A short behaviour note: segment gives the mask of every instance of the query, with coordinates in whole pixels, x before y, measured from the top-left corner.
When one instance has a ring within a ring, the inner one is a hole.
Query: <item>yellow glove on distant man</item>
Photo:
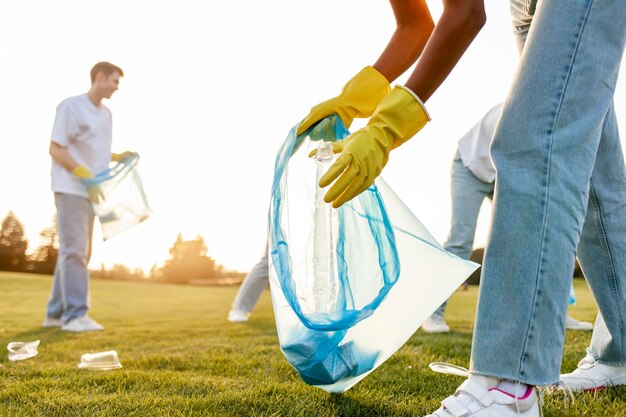
[[[86,179],[93,178],[94,176],[92,172],[87,168],[83,165],[79,165],[73,169],[72,173],[81,179]]]
[[[89,199],[92,203],[97,204],[104,200],[104,198],[101,189],[97,185],[92,187],[88,187],[86,188],[89,195]],[[90,170],[83,165],[79,165],[71,171],[72,173],[81,179],[87,179],[94,178],[94,176]]]
[[[332,202],[333,207],[337,208],[369,188],[381,172],[388,160],[390,151],[408,140],[424,127],[430,118],[423,104],[417,95],[406,87],[396,86],[381,102],[366,126],[345,139],[334,143],[334,153],[342,152],[339,157],[320,180],[319,187],[325,187],[337,180],[325,195],[324,200],[328,203]]]
[[[309,128],[321,120],[333,114],[337,114],[348,129],[354,118],[358,117],[362,118],[371,116],[374,111],[380,102],[388,93],[390,89],[388,80],[379,72],[371,66],[367,66],[349,81],[343,88],[340,95],[317,105],[311,109],[310,113],[305,117],[298,128],[297,135],[301,134]]]
[[[120,154],[114,153],[111,154],[111,161],[116,162],[122,162],[126,160],[135,156],[135,153],[130,151],[125,151]]]

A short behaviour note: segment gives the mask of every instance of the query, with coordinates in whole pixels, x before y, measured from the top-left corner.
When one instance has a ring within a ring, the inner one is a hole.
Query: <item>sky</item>
[[[3,82],[0,97],[0,218],[12,210],[24,224],[31,248],[40,245],[39,231],[50,225],[55,211],[50,185],[49,141],[56,105],[67,97],[85,93],[89,88],[89,69],[102,59],[118,65],[126,72],[118,91],[105,103],[113,112],[113,151],[133,150],[140,154],[139,170],[153,214],[146,222],[105,242],[96,223],[91,267],[120,263],[148,270],[153,264],[162,264],[179,232],[188,240],[200,234],[206,241],[209,256],[229,270],[249,271],[264,250],[270,189],[275,156],[291,127],[304,117],[312,106],[337,94],[345,83],[364,66],[374,64],[393,32],[396,25],[388,1],[357,0],[175,1],[153,1],[32,0],[0,3],[0,78]],[[426,105],[433,120],[415,137],[392,154],[382,177],[439,241],[446,239],[450,222],[450,167],[458,139],[493,106],[504,99],[518,63],[506,1],[486,0],[487,24],[449,77]],[[623,138],[626,110],[626,79],[624,69],[614,97]],[[480,215],[475,246],[483,246],[486,240],[490,209],[486,203]],[[441,0],[427,2],[436,21],[441,13]],[[364,125],[366,121],[354,121],[352,131]],[[396,81],[403,84],[410,70]]]

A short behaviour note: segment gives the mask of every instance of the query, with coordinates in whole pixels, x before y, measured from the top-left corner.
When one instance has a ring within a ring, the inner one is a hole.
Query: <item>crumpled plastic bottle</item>
[[[335,252],[338,222],[336,209],[324,201],[324,190],[317,186],[315,190],[315,218],[311,242],[314,247],[311,262],[313,269],[313,285],[314,311],[329,313],[336,310],[338,285],[336,274]],[[312,159],[316,166],[316,185],[329,168],[334,160],[332,142],[320,141],[315,155]]]
[[[38,347],[40,343],[40,340],[36,340],[31,342],[11,342],[7,345],[8,355],[8,359],[11,361],[18,361],[28,359],[33,357],[38,354]]]

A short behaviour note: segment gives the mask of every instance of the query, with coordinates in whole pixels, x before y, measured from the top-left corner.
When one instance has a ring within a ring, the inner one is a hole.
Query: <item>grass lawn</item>
[[[418,331],[403,348],[364,380],[342,395],[331,395],[318,388],[306,385],[284,359],[278,345],[269,292],[264,293],[250,321],[244,324],[228,323],[225,318],[237,288],[139,284],[115,281],[92,280],[92,317],[105,326],[103,332],[75,334],[40,328],[51,281],[51,277],[0,272],[0,340],[4,353],[0,357],[0,416],[342,416],[421,416],[429,413],[462,382],[462,378],[432,373],[426,366],[434,360],[468,366],[477,288],[457,292],[450,303],[447,316],[453,332],[443,335],[428,335]],[[573,402],[562,394],[546,395],[544,416],[626,416],[626,388],[613,388],[598,392],[576,395]],[[87,371],[76,368],[82,353],[116,350],[124,367],[114,371]],[[568,331],[564,355],[563,372],[574,369],[591,337],[590,333]],[[586,284],[576,279],[577,305],[570,309],[571,315],[581,320],[594,321],[596,309]],[[38,356],[21,362],[9,362],[4,347],[11,341],[29,341],[41,339]]]

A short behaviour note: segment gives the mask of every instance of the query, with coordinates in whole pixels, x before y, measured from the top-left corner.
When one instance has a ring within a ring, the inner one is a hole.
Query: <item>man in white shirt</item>
[[[120,78],[124,75],[120,68],[108,62],[99,62],[91,70],[91,89],[85,94],[68,98],[58,105],[52,133],[49,152],[52,158],[51,180],[57,211],[57,226],[59,238],[59,251],[50,298],[47,307],[47,317],[43,323],[43,327],[61,327],[62,330],[76,332],[103,330],[102,326],[87,316],[89,305],[89,276],[87,267],[90,256],[94,216],[92,201],[99,197],[96,189],[87,190],[81,183],[81,179],[91,178],[97,173],[108,168],[109,162],[123,159],[133,153],[111,154],[112,118],[110,110],[102,103],[103,99],[110,98],[118,88]]]
[[[492,201],[494,191],[496,174],[490,155],[490,146],[496,126],[502,111],[503,102],[490,109],[458,142],[458,148],[453,161],[451,177],[452,211],[451,228],[448,237],[443,247],[450,252],[464,259],[469,259],[472,252],[478,216],[485,197]],[[449,327],[445,321],[444,314],[447,304],[446,300],[422,325],[422,330],[428,333],[445,333],[449,331]],[[591,331],[594,326],[588,322],[582,322],[567,316],[567,328],[573,330]],[[574,303],[573,286],[571,288],[570,304]]]

